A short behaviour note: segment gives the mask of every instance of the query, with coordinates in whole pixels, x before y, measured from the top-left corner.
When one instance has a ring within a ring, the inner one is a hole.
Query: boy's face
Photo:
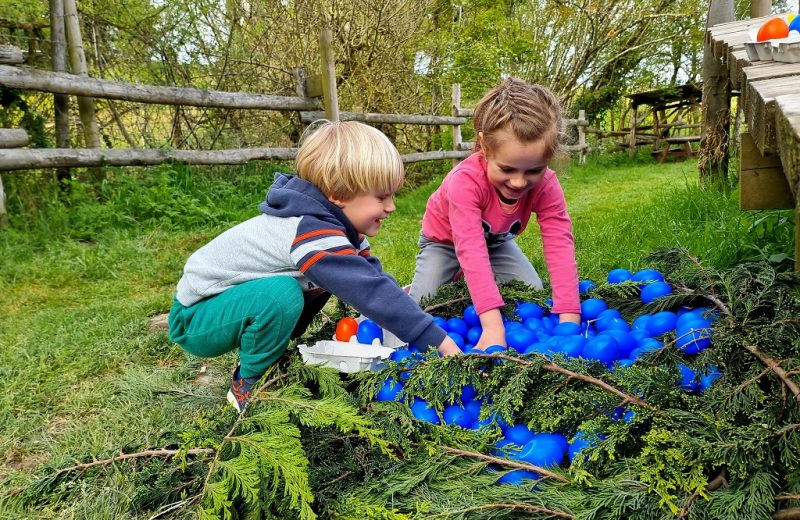
[[[376,235],[381,225],[382,220],[386,218],[395,211],[394,196],[394,192],[390,193],[362,193],[346,201],[337,200],[329,197],[329,200],[341,208],[351,223],[358,232],[367,236],[372,237]]]

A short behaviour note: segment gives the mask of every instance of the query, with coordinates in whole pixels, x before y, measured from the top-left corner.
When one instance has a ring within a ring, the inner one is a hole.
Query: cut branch
[[[571,520],[575,518],[574,516],[563,512],[548,509],[544,507],[525,504],[503,503],[489,503],[460,509],[437,514],[431,516],[428,518],[434,518],[447,517],[455,515],[462,515],[470,512],[491,509],[505,509],[546,514],[558,518],[570,519]]]
[[[217,451],[211,448],[196,448],[183,452],[180,450],[170,450],[164,449],[146,450],[139,452],[126,454],[122,454],[118,456],[86,463],[81,463],[65,468],[59,470],[53,475],[56,476],[74,471],[83,471],[92,467],[105,466],[118,462],[142,458],[164,457],[168,459],[180,454],[193,456],[200,455],[210,455]]]
[[[544,355],[537,354],[548,362],[541,366],[545,370],[561,374],[574,379],[580,380],[599,387],[623,399],[623,404],[628,403],[632,403],[646,409],[655,410],[653,406],[637,397],[622,391],[600,379],[594,377],[569,370],[549,361]],[[504,354],[482,354],[470,353],[469,356],[474,357],[481,357],[506,360],[525,366],[531,366],[535,364],[532,362]]]
[[[765,365],[770,368],[793,394],[796,402],[800,406],[800,387],[793,381],[790,378],[777,362],[762,352],[754,345],[745,343],[743,347],[754,355]]]
[[[448,446],[441,446],[445,451],[456,455],[478,459],[518,469],[531,470],[553,480],[564,483],[570,483],[567,479],[562,476],[548,470],[535,465],[487,455],[477,452],[473,452],[450,447]]]

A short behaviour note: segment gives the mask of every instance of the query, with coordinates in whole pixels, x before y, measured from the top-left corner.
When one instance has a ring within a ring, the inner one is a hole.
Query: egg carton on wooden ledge
[[[749,40],[744,43],[748,58],[751,62],[760,61],[773,61],[793,63],[800,62],[800,34],[795,31],[790,32],[789,36],[785,38],[778,38],[760,42],[756,41],[761,24],[755,24],[748,27],[748,31]]]

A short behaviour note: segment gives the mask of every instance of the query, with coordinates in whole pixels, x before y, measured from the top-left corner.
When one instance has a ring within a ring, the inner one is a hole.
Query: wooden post
[[[577,129],[578,131],[578,143],[581,148],[579,154],[579,165],[585,165],[587,152],[586,147],[586,136],[585,127],[587,123],[585,110],[581,109],[579,112]]]
[[[638,122],[637,117],[638,107],[636,104],[632,104],[631,111],[631,124],[629,142],[629,155],[632,159],[636,153],[636,129]]]
[[[461,97],[461,87],[459,83],[454,83],[452,86],[452,98],[451,115],[455,117],[459,116]],[[452,135],[453,151],[461,151],[462,140],[461,125],[454,125],[452,128]],[[453,159],[453,166],[457,165],[458,159]]]
[[[63,0],[64,16],[70,61],[73,73],[82,76],[88,76],[88,69],[82,42],[80,26],[75,0]],[[84,131],[85,143],[86,148],[100,148],[99,131],[95,115],[94,99],[89,97],[78,97],[79,112]]]
[[[703,106],[703,125],[699,166],[700,180],[703,185],[712,185],[724,190],[729,187],[728,178],[731,84],[727,68],[720,58],[715,57],[711,44],[710,38],[706,37],[704,43],[702,108]],[[733,0],[712,0],[709,9],[706,32],[713,26],[722,23],[735,20]]]
[[[755,18],[768,16],[771,14],[772,6],[772,0],[751,0],[750,7],[750,17]]]
[[[54,72],[67,72],[67,61],[64,10],[61,0],[49,0],[52,55],[52,66]],[[56,148],[71,148],[69,129],[69,96],[64,94],[54,94],[54,114],[56,141]],[[70,170],[66,168],[58,168],[56,172],[56,177],[61,184],[70,178]]]
[[[323,78],[322,84],[323,90],[323,101],[326,117],[330,121],[340,121],[336,80],[335,63],[332,42],[333,38],[331,28],[326,28],[321,31],[319,37],[321,64],[321,71]]]

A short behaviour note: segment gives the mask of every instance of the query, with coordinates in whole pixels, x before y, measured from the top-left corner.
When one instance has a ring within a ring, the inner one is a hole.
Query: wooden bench
[[[675,136],[665,138],[661,140],[664,144],[663,148],[654,150],[651,153],[657,157],[660,164],[664,162],[668,156],[675,157],[694,157],[694,152],[691,145],[692,142],[699,142],[702,136]]]

